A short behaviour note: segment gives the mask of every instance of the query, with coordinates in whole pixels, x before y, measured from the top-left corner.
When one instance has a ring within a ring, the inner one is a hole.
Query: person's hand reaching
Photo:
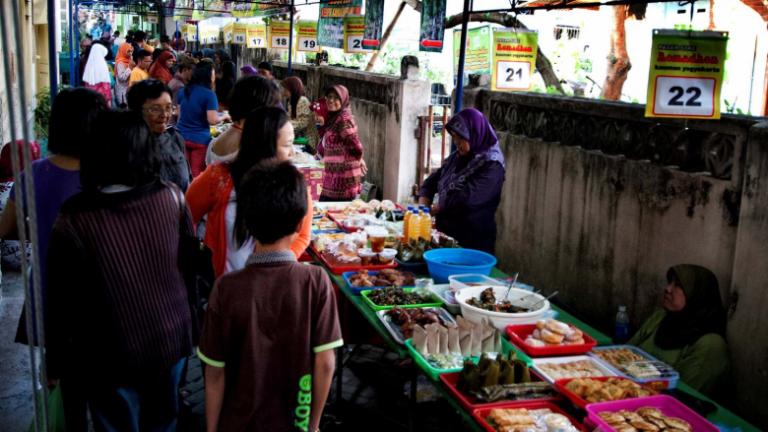
[[[362,160],[361,158],[360,165],[362,176],[364,176],[366,175],[368,170],[365,162],[363,158]]]

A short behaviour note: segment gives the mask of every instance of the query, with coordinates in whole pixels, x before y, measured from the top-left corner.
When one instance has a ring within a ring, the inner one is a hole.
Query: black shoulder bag
[[[186,228],[182,225],[186,209],[186,204],[183,195],[176,185],[172,185],[170,189],[174,199],[179,204],[179,235],[178,266],[183,275],[187,291],[193,323],[193,339],[195,344],[199,343],[200,333],[202,328],[206,306],[215,280],[215,274],[212,261],[212,251],[204,244],[202,239],[186,233]]]

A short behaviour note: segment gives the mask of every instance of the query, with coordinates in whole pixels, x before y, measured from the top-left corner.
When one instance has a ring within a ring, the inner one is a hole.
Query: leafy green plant
[[[45,86],[35,96],[36,102],[36,106],[34,110],[34,129],[36,137],[41,140],[48,138],[48,128],[51,114],[50,87]],[[65,85],[59,85],[59,91],[69,87]]]

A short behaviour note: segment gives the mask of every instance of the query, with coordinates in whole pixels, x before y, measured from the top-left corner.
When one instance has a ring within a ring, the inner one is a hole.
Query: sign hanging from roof
[[[532,79],[537,56],[538,40],[538,35],[535,30],[521,29],[494,29],[492,43],[492,90],[511,91],[531,90],[533,83]]]
[[[446,17],[446,0],[422,0],[422,6],[419,50],[429,52],[442,52]]]
[[[335,48],[344,48],[344,16],[352,14],[358,14],[361,12],[362,0],[340,0],[327,3],[321,3],[318,21],[318,42],[321,46]]]
[[[362,43],[364,48],[369,49],[377,50],[381,49],[381,45],[384,13],[384,0],[366,0],[365,11],[365,31],[364,38]]]
[[[646,117],[663,117],[717,119],[721,118],[720,105],[722,84],[724,75],[728,32],[716,31],[693,31],[653,30],[651,58],[646,108]]]

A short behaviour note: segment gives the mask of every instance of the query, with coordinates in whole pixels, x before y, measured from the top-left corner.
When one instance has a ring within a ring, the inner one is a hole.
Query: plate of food
[[[430,307],[441,307],[441,302],[432,294],[425,291],[420,291],[414,292],[413,288],[403,288],[389,287],[384,289],[378,288],[371,290],[365,290],[360,293],[367,304],[376,311],[391,309],[397,306],[403,308]]]
[[[576,378],[603,377],[608,377],[617,376],[617,374],[599,362],[592,358],[587,356],[570,356],[566,357],[561,357],[541,358],[533,359],[533,366],[548,382],[553,383],[559,379]]]
[[[463,384],[467,381],[462,372],[441,374],[439,378],[447,392],[452,395],[462,408],[471,413],[475,409],[488,408],[502,406],[508,406],[513,403],[529,403],[533,401],[557,401],[561,400],[557,390],[534,370],[529,368],[530,381],[524,382],[518,379],[511,383],[503,381],[494,385],[486,386],[476,390],[469,390],[458,385],[461,380]]]
[[[398,287],[415,287],[415,277],[413,273],[392,269],[385,269],[378,271],[360,270],[356,272],[347,272],[342,275],[350,288],[355,294],[359,294],[365,290],[372,290],[377,288]]]
[[[529,324],[508,326],[506,330],[512,341],[516,346],[531,356],[573,355],[586,353],[598,344],[595,340],[574,326],[552,319],[540,320],[535,324]]]
[[[584,426],[557,406],[550,402],[531,402],[526,404],[514,404],[507,407],[485,408],[473,410],[472,414],[484,430],[491,432],[546,432],[550,431],[567,432],[585,431]]]
[[[499,286],[476,286],[462,289],[454,295],[461,308],[463,316],[473,322],[477,322],[488,317],[497,329],[504,331],[508,325],[529,324],[535,324],[550,308],[550,303],[546,298],[538,294],[514,287],[510,289]]]
[[[555,387],[578,407],[583,408],[590,404],[597,403],[618,401],[622,400],[648,397],[658,395],[656,391],[650,388],[642,386],[628,379],[621,377],[606,377],[596,378],[581,378],[563,379],[555,381]]]
[[[416,325],[424,326],[433,323],[437,323],[443,325],[446,323],[456,323],[454,317],[444,309],[440,307],[408,308],[403,308],[396,306],[391,309],[378,311],[377,315],[387,328],[389,332],[396,341],[404,345],[406,340],[411,338],[413,334],[413,330]]]

